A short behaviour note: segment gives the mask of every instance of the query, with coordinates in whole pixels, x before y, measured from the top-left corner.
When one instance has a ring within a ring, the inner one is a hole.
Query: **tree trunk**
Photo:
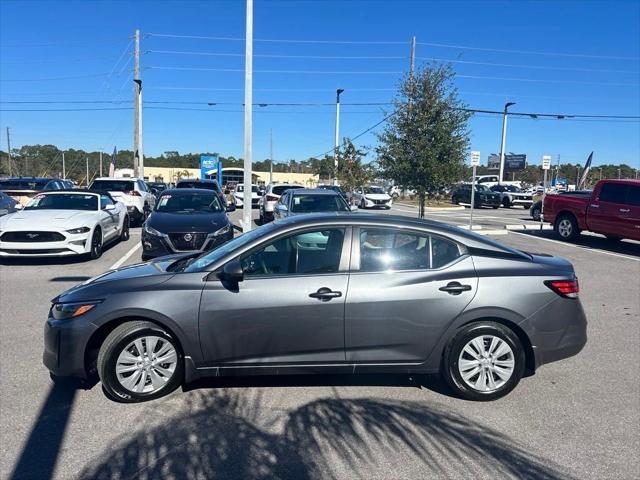
[[[425,210],[425,202],[426,198],[424,192],[420,192],[419,195],[419,218],[424,218]]]

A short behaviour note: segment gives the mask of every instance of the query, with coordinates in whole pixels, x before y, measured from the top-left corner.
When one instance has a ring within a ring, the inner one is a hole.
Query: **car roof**
[[[217,180],[213,179],[203,179],[195,178],[191,178],[189,179],[181,179],[176,182],[176,184],[182,183],[185,182],[193,182],[212,183],[217,183]]]
[[[373,213],[331,212],[329,213],[313,213],[287,217],[274,221],[273,225],[285,230],[307,226],[311,227],[325,225],[364,226],[422,229],[436,234],[440,234],[457,241],[471,248],[500,252],[526,259],[531,259],[528,255],[520,251],[504,245],[470,231],[451,225],[433,220],[413,218],[405,216]]]
[[[329,189],[325,189],[317,188],[313,189],[301,188],[296,188],[298,189],[293,189],[294,193],[293,194],[297,196],[300,195],[308,195],[329,196],[340,196],[339,193]]]
[[[190,188],[173,188],[171,189],[167,189],[162,192],[164,196],[164,194],[180,194],[180,195],[197,193],[217,195],[215,191],[210,189]]]
[[[135,181],[140,180],[144,181],[143,179],[136,177],[99,177],[92,180],[95,181]]]

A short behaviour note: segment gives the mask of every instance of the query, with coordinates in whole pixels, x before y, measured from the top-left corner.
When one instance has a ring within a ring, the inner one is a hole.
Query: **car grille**
[[[27,243],[42,242],[50,242],[65,241],[65,236],[57,232],[29,231],[21,231],[17,232],[4,232],[0,238],[3,242],[23,242]]]
[[[63,253],[73,251],[69,249],[64,248],[60,249],[31,249],[27,250],[19,249],[0,249],[0,252],[3,252],[9,254],[36,255],[45,254],[50,254]]]
[[[207,236],[207,233],[195,232],[175,232],[173,233],[169,233],[169,238],[173,246],[176,250],[183,251],[200,250],[202,247]]]
[[[389,201],[387,200],[373,199],[369,199],[376,205],[387,205],[385,204]]]

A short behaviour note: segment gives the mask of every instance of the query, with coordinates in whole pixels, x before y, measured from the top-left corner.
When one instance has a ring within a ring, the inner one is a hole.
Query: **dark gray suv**
[[[354,372],[441,373],[458,396],[476,400],[492,400],[512,391],[526,372],[533,372],[543,364],[577,354],[586,343],[586,319],[578,297],[578,284],[572,265],[561,258],[523,253],[463,230],[439,223],[385,215],[309,214],[278,221],[245,234],[205,254],[173,255],[105,273],[54,298],[45,329],[44,362],[54,376],[90,377],[98,374],[107,394],[121,401],[134,402],[157,398],[184,384],[205,376],[329,372]]]

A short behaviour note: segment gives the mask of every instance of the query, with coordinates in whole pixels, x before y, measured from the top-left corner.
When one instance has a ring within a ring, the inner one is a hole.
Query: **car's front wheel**
[[[120,237],[120,241],[128,241],[130,237],[130,221],[128,216],[125,216],[123,223],[121,232]]]
[[[94,260],[100,258],[102,254],[103,248],[103,242],[101,229],[97,226],[94,230],[91,241],[90,252],[89,254],[91,259]]]
[[[97,366],[99,376],[106,393],[115,400],[127,403],[132,403],[156,399],[174,391],[183,381],[183,357],[176,339],[159,326],[153,323],[144,321],[131,321],[116,327],[103,342],[98,355]]]
[[[487,401],[498,399],[513,390],[521,379],[525,369],[525,353],[519,338],[511,329],[499,323],[488,321],[483,321],[465,325],[447,345],[443,361],[442,373],[446,381],[457,395],[468,400]]]

